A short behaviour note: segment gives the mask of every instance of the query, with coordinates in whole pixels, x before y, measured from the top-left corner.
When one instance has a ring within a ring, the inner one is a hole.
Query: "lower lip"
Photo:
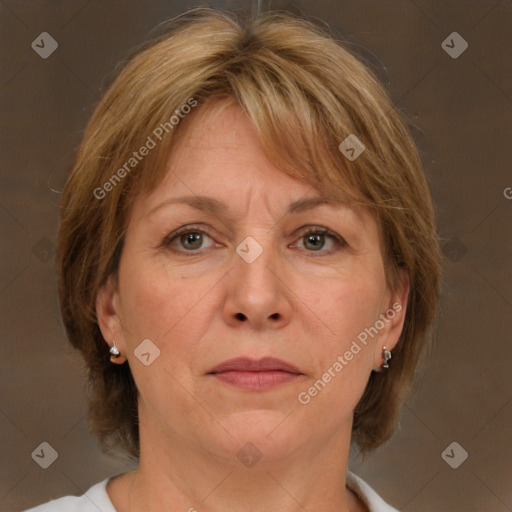
[[[228,371],[212,374],[216,378],[222,381],[250,391],[267,391],[282,384],[289,382],[299,377],[300,375],[284,371],[274,370],[270,371]]]

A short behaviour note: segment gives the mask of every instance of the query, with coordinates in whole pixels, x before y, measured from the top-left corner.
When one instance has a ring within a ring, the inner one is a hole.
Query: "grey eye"
[[[309,249],[311,249],[315,251],[323,248],[325,244],[325,235],[317,233],[315,234],[309,234],[303,237],[304,242],[304,246]]]
[[[197,249],[201,247],[203,242],[203,234],[198,232],[191,232],[180,235],[180,242],[182,247],[188,250],[192,250]]]

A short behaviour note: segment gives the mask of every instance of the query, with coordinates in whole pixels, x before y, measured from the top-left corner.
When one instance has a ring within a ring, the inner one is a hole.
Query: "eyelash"
[[[163,247],[180,254],[186,254],[191,256],[204,254],[208,249],[189,250],[183,249],[179,249],[172,247],[172,243],[182,235],[192,233],[197,234],[205,234],[214,241],[211,231],[206,226],[197,227],[194,225],[188,225],[182,227],[168,235],[164,240],[162,244]],[[334,254],[335,251],[345,247],[348,245],[344,239],[328,229],[320,226],[307,226],[298,233],[298,239],[302,239],[307,235],[322,235],[332,238],[337,247],[329,250],[325,250],[311,251],[304,249],[314,257]]]

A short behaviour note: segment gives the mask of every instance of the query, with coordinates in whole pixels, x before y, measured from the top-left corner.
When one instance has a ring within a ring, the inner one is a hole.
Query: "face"
[[[252,125],[239,108],[231,105],[215,115],[207,105],[192,120],[185,142],[173,153],[165,180],[151,193],[134,201],[121,258],[117,285],[110,283],[100,291],[97,304],[98,318],[106,341],[115,340],[122,354],[126,355],[140,394],[139,401],[141,428],[155,429],[171,443],[187,443],[230,458],[249,440],[267,457],[280,457],[301,448],[315,449],[340,432],[350,432],[352,412],[363,392],[372,369],[382,365],[382,345],[392,350],[401,331],[405,308],[399,311],[396,302],[404,303],[405,297],[392,296],[387,287],[377,224],[369,212],[352,209],[342,203],[325,203],[319,190],[282,173],[267,160]],[[239,361],[222,368],[221,364],[236,358],[248,358],[254,366]]]

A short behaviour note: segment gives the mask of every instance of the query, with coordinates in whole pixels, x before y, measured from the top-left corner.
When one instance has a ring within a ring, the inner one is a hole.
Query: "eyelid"
[[[204,233],[211,236],[211,229],[209,226],[202,224],[187,224],[175,230],[165,237],[165,240],[171,240],[177,236],[184,233],[193,232],[197,232]]]
[[[296,229],[295,236],[297,234],[310,233],[310,232],[315,233],[328,234],[333,236],[334,237],[340,238],[336,233],[325,227],[317,225],[308,225],[302,227],[297,230]]]

